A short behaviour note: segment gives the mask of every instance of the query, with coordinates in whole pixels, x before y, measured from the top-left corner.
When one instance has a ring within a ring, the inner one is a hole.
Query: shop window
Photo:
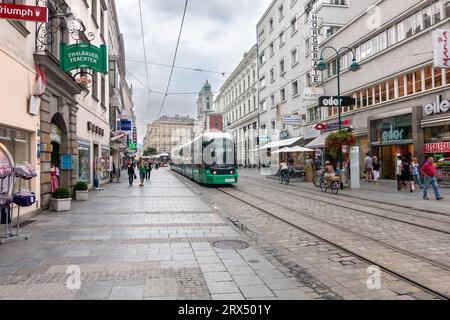
[[[356,92],[356,108],[359,109],[360,109],[362,105],[361,94],[359,91],[357,94]]]
[[[400,98],[405,96],[405,80],[404,76],[401,76],[397,78],[398,84],[398,97]]]
[[[78,149],[78,179],[81,181],[90,182],[90,170],[91,172],[90,163],[90,147],[89,143],[79,142]]]
[[[391,100],[395,99],[395,80],[390,80],[388,83],[388,88],[389,86],[388,90],[389,94],[388,99]]]
[[[380,86],[381,94],[380,101],[383,102],[387,101],[387,83],[382,83]]]
[[[375,87],[374,104],[377,104],[381,102],[381,98],[380,95],[381,97],[380,89],[381,85],[376,85]]]
[[[433,87],[432,72],[432,68],[433,67],[429,66],[425,68],[425,89],[427,90],[431,90]]]
[[[446,142],[450,141],[450,126],[448,125],[444,125],[446,126],[442,126],[427,128],[424,129],[424,137],[425,143],[429,143]]]
[[[415,73],[415,93],[423,92],[422,91],[422,82],[423,84],[422,77],[422,70],[417,70]]]
[[[435,68],[434,71],[434,84],[435,88],[440,87],[443,85],[442,80],[442,69],[439,68]]]
[[[412,95],[414,92],[414,77],[413,73],[410,73],[406,75],[406,79],[407,95]]]

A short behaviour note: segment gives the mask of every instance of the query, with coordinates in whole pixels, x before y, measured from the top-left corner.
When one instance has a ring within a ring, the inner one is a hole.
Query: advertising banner
[[[424,152],[425,154],[442,153],[450,153],[450,142],[441,142],[439,143],[430,143],[425,145],[424,148]]]

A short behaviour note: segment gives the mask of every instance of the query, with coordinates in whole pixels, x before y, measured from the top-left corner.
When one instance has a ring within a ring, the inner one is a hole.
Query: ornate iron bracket
[[[52,45],[56,41],[58,32],[67,32],[73,40],[78,42],[81,41],[87,43],[91,43],[95,38],[95,34],[91,32],[86,33],[86,28],[83,23],[82,20],[77,17],[76,13],[73,13],[69,5],[63,0],[36,0],[36,6],[48,7],[48,22],[42,23],[38,23],[36,27],[36,53],[42,53],[46,51],[48,47]]]

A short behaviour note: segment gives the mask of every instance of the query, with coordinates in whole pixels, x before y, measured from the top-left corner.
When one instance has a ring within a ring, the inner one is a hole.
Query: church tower
[[[198,118],[201,118],[207,115],[207,114],[215,112],[214,101],[214,94],[213,94],[211,86],[207,80],[203,87],[202,88],[199,94],[199,98],[197,102],[197,114]]]

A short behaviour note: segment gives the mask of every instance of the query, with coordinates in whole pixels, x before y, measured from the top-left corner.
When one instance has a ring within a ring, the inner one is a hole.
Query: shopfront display
[[[427,128],[424,129],[424,138],[425,142],[424,149],[424,154],[427,156],[433,156],[437,165],[437,177],[436,177],[441,184],[450,185],[450,125],[442,125],[444,126],[439,126]]]
[[[110,177],[110,154],[110,150],[105,148],[102,148],[101,155],[99,178],[100,176],[102,180],[109,179]]]
[[[399,155],[403,155],[409,153],[414,156],[412,121],[412,114],[406,114],[400,116],[375,120],[371,122],[370,138],[372,155],[378,157],[381,161],[381,177],[384,179],[396,179],[396,160]]]
[[[78,178],[80,181],[84,181],[89,183],[91,179],[91,173],[90,175],[91,170],[90,163],[90,144],[87,142],[79,141],[78,150]]]

